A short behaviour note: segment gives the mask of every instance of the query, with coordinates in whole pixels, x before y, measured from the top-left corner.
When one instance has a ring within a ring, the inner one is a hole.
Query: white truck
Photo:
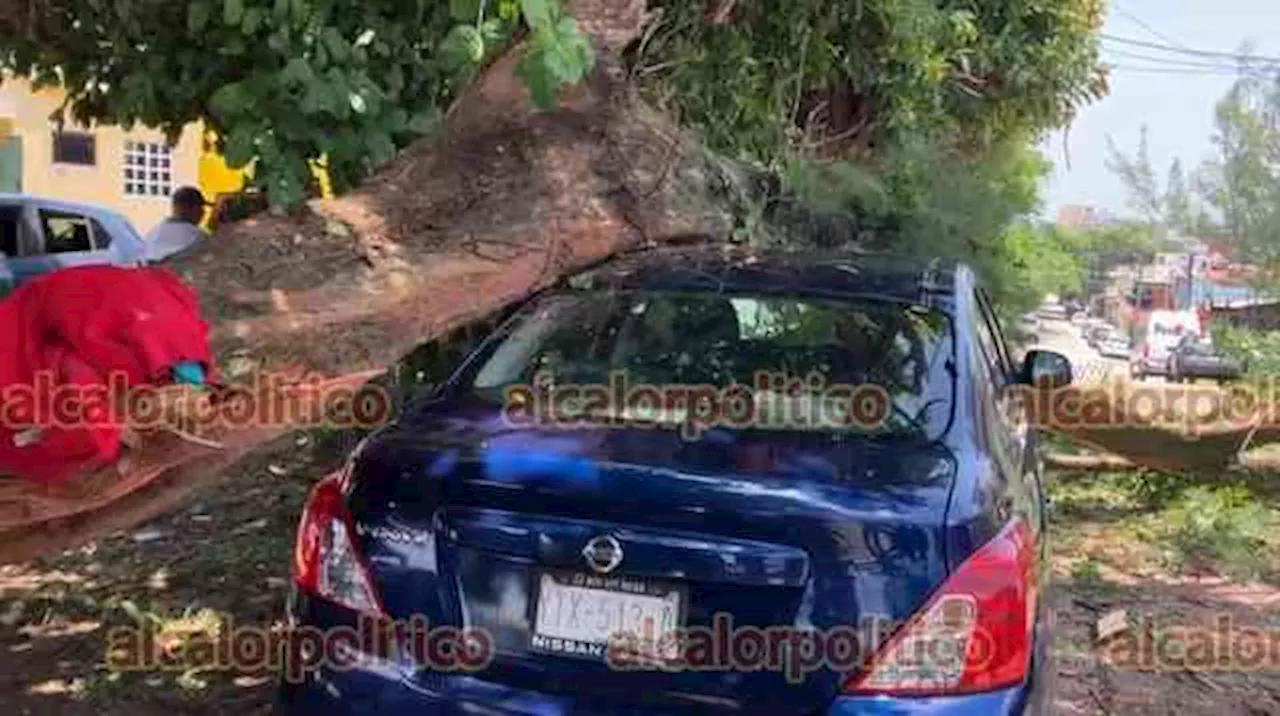
[[[1187,335],[1204,335],[1198,311],[1191,310],[1154,310],[1149,313],[1146,318],[1137,325],[1135,333],[1137,344],[1131,358],[1131,375],[1140,381],[1149,375],[1166,375],[1170,354],[1175,346]]]

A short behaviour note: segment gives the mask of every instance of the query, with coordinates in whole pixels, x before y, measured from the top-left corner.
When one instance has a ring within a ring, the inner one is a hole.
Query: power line
[[[1104,47],[1104,52],[1128,59],[1135,59],[1159,63],[1163,66],[1175,67],[1225,69],[1236,70],[1240,65],[1234,65],[1224,60],[1220,61],[1201,61],[1188,59],[1186,60],[1157,55],[1138,53],[1120,49]]]
[[[1204,57],[1230,59],[1242,62],[1280,63],[1280,57],[1275,57],[1234,53],[1175,47],[1168,45],[1146,42],[1138,40],[1100,33],[1099,37],[1105,40],[1122,44],[1151,49],[1177,54],[1183,54]]]
[[[1106,63],[1109,69],[1130,72],[1142,72],[1191,76],[1237,76],[1239,71],[1228,68],[1213,69],[1205,68],[1198,69],[1171,67],[1143,67]]]
[[[1130,20],[1138,25],[1155,37],[1167,43],[1171,46],[1184,50],[1188,49],[1187,48],[1154,28],[1140,18],[1121,7],[1117,3],[1113,2],[1112,7],[1118,14]]]

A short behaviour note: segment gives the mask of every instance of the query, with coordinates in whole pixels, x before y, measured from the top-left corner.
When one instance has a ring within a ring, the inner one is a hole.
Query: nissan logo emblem
[[[590,568],[597,573],[606,574],[617,568],[622,561],[623,555],[621,544],[613,536],[599,536],[590,540],[583,548],[582,554]]]

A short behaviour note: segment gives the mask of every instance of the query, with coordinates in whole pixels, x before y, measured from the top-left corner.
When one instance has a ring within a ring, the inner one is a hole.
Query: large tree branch
[[[408,148],[358,190],[342,198],[317,202],[293,216],[266,215],[222,228],[201,248],[170,263],[199,293],[217,357],[224,362],[233,355],[261,370],[304,370],[335,378],[388,367],[417,346],[548,285],[573,268],[594,263],[622,250],[689,235],[728,236],[735,225],[735,210],[753,201],[747,173],[713,156],[635,98],[618,67],[619,52],[645,27],[645,3],[635,0],[573,0],[569,8],[597,45],[599,64],[585,85],[567,93],[556,111],[535,112],[514,72],[519,46],[490,66],[453,107],[440,134]],[[151,435],[121,482],[133,489],[101,505],[103,494],[18,497],[10,506],[32,508],[48,519],[5,533],[0,561],[26,558],[42,550],[66,546],[145,520],[217,476],[255,446],[282,434],[288,426],[249,426],[222,435],[223,451]]]

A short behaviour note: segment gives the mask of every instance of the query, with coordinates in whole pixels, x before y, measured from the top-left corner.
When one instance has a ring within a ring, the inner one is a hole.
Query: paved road
[[[1078,382],[1095,382],[1112,375],[1128,376],[1128,365],[1126,360],[1103,357],[1087,344],[1080,334],[1079,328],[1064,320],[1042,319],[1040,320],[1039,341],[1036,346],[1062,353],[1071,363]]]

